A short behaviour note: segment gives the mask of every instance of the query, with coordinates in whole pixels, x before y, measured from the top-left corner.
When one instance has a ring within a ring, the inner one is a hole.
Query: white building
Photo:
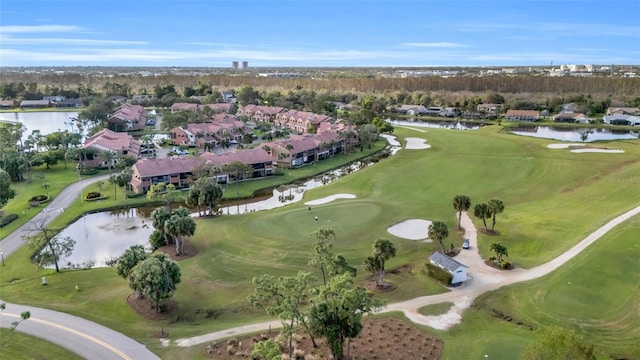
[[[429,258],[431,264],[435,265],[443,269],[451,274],[452,276],[451,284],[453,285],[461,283],[467,280],[467,271],[468,267],[450,257],[439,252],[434,252]]]

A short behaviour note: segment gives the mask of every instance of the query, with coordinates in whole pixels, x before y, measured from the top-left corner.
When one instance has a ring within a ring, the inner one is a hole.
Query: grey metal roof
[[[455,271],[457,269],[462,266],[463,267],[468,268],[467,266],[439,252],[434,252],[429,258],[429,260],[441,266],[451,272]]]

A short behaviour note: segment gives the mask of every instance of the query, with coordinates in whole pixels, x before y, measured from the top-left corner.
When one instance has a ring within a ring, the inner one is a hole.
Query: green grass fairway
[[[420,314],[427,316],[431,315],[435,316],[444,314],[448,312],[454,304],[451,302],[443,302],[445,303],[441,303],[429,305],[423,307],[419,309],[418,310]]]
[[[618,356],[617,358],[640,359],[640,311],[640,262],[637,257],[640,252],[640,217],[636,217],[620,225],[588,248],[575,259],[555,272],[543,278],[521,284],[517,284],[481,297],[477,302],[483,310],[496,309],[517,319],[537,327],[542,326],[557,325],[570,328],[590,342],[594,344],[599,353]]]
[[[174,298],[178,304],[178,316],[166,321],[153,322],[140,319],[124,302],[130,292],[125,280],[118,278],[112,268],[54,274],[49,270],[36,272],[34,266],[27,263],[28,250],[22,249],[10,258],[10,263],[0,274],[3,300],[37,305],[63,311],[99,322],[148,344],[160,354],[175,353],[175,348],[163,349],[152,336],[163,325],[174,339],[267,319],[263,311],[251,308],[245,298],[252,291],[251,278],[262,274],[291,275],[299,271],[316,271],[306,265],[311,253],[310,233],[321,225],[333,227],[337,236],[333,251],[344,255],[351,264],[357,266],[359,284],[367,275],[360,266],[377,238],[391,238],[397,249],[397,256],[387,262],[387,269],[400,268],[397,272],[390,272],[385,279],[399,286],[396,291],[380,295],[390,302],[445,291],[424,276],[423,269],[427,256],[440,245],[397,238],[387,233],[386,228],[407,219],[442,220],[449,226],[450,234],[444,244],[460,247],[462,235],[452,230],[457,222],[451,203],[456,194],[467,194],[474,204],[496,197],[505,202],[505,212],[497,217],[498,236],[479,236],[479,250],[488,257],[490,243],[498,241],[508,247],[510,261],[517,267],[528,268],[550,260],[614,217],[640,204],[640,141],[621,141],[602,145],[624,149],[624,154],[571,153],[566,150],[550,150],[545,146],[556,141],[516,136],[501,132],[499,126],[489,126],[477,131],[456,131],[444,129],[428,129],[424,132],[398,128],[395,133],[401,137],[424,137],[433,148],[422,150],[406,150],[326,186],[309,191],[302,202],[270,211],[197,220],[197,230],[191,240],[198,251],[197,256],[180,262],[183,276]],[[637,295],[639,268],[626,234],[608,235],[611,247],[621,253],[589,258],[575,262],[592,266],[593,279],[616,277],[616,282],[597,281],[608,290],[596,293],[581,291],[575,296],[557,291],[553,275],[528,285],[493,293],[490,298],[510,313],[534,323],[581,323],[584,311],[592,309],[603,317],[583,322],[596,330],[601,322],[605,333],[623,309],[633,309],[631,294]],[[445,353],[449,359],[478,358],[490,353],[493,359],[514,358],[531,331],[493,318],[483,310],[470,310],[465,315],[464,323],[448,332],[437,332],[446,340]],[[339,193],[355,194],[357,199],[342,199],[316,206],[309,212],[303,203]],[[640,326],[640,320],[635,315],[627,317],[619,333]],[[617,265],[636,270],[636,277],[618,276]],[[49,285],[45,290],[38,284],[42,275],[48,275]],[[537,299],[534,289],[546,295],[539,304],[525,299]],[[580,274],[572,274],[577,284],[590,277]],[[593,264],[617,263],[603,268]],[[71,291],[76,284],[82,288],[80,292]],[[598,299],[598,305],[590,306],[591,299]],[[476,227],[482,227],[481,221],[474,219]],[[614,346],[604,337],[598,340]]]

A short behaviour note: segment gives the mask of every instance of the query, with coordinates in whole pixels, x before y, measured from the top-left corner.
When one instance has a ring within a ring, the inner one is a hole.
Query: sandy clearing
[[[406,138],[407,143],[405,147],[407,149],[426,149],[431,148],[431,145],[427,144],[426,143],[426,139],[418,138]]]
[[[393,225],[387,228],[387,231],[391,234],[395,236],[410,240],[424,240],[428,242],[432,241],[426,237],[428,229],[432,222],[428,220],[416,219],[409,219]]]
[[[555,144],[551,144],[547,145],[547,148],[552,149],[566,149],[571,147],[584,146],[585,146],[585,144],[575,143],[557,143]]]
[[[303,204],[308,206],[313,205],[318,205],[325,204],[338,199],[352,199],[356,198],[356,195],[343,193],[344,194],[337,194],[333,195],[323,198],[306,202]]]
[[[624,151],[623,150],[615,149],[604,149],[590,148],[586,148],[584,149],[578,149],[570,150],[570,152],[575,153],[624,153]]]

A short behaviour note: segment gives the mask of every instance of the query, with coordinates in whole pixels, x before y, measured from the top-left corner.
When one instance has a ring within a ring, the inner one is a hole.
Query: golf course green
[[[402,144],[405,137],[425,138],[431,149],[406,150],[325,186],[306,192],[303,201],[269,211],[196,220],[197,230],[190,240],[198,254],[180,262],[183,277],[175,294],[176,312],[168,320],[154,321],[142,319],[124,302],[131,291],[113,268],[62,272],[57,274],[50,270],[37,270],[27,259],[29,252],[26,246],[14,254],[0,275],[2,300],[55,309],[95,321],[143,342],[163,358],[195,359],[202,353],[199,346],[187,349],[162,346],[154,336],[163,326],[173,340],[269,319],[263,311],[252,308],[246,298],[253,290],[251,278],[263,274],[292,275],[300,271],[316,271],[307,265],[312,253],[310,233],[322,225],[335,229],[334,251],[357,267],[360,284],[368,275],[361,266],[377,238],[391,238],[397,249],[397,256],[388,261],[386,281],[396,284],[396,291],[380,294],[388,303],[448,291],[429,279],[423,271],[428,255],[441,245],[398,238],[388,233],[386,228],[407,219],[443,220],[450,230],[444,246],[461,247],[463,234],[454,230],[458,223],[451,201],[457,193],[469,196],[473,205],[495,198],[502,200],[506,209],[496,217],[496,236],[479,233],[478,246],[483,257],[491,257],[490,244],[498,241],[508,248],[508,260],[517,268],[530,268],[553,259],[613,218],[640,204],[640,140],[595,143],[589,146],[622,149],[622,154],[573,153],[566,149],[548,149],[547,145],[558,141],[516,136],[502,131],[498,125],[471,131],[428,129],[424,132],[397,127],[394,133]],[[552,324],[569,327],[594,344],[599,355],[617,354],[630,359],[640,358],[640,317],[637,310],[640,306],[640,265],[638,261],[640,220],[636,217],[622,224],[557,271],[539,279],[499,289],[476,299],[476,305],[465,313],[462,323],[447,331],[427,330],[438,334],[445,342],[444,359],[480,358],[488,353],[493,359],[514,359],[532,335],[530,328],[495,317],[494,309],[535,328]],[[356,195],[355,199],[339,199],[313,207],[310,212],[304,202],[340,193]],[[50,286],[40,287],[40,277],[46,275]],[[484,228],[482,221],[472,216],[477,229]]]

